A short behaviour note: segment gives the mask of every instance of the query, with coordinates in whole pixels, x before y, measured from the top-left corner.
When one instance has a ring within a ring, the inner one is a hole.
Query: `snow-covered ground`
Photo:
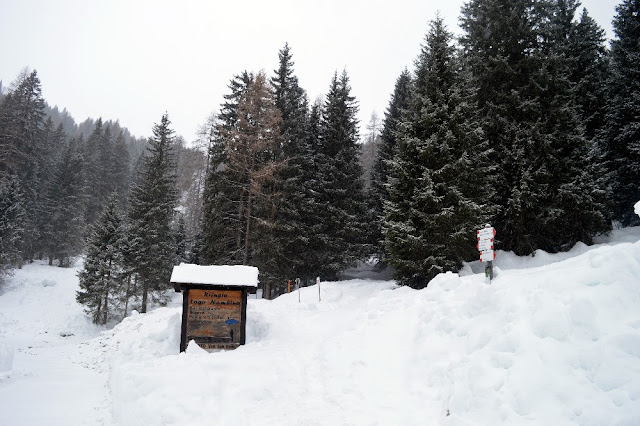
[[[521,424],[640,425],[640,228],[620,230],[593,247],[578,246],[568,253],[521,258],[498,252],[499,275],[488,286],[477,264],[467,266],[461,275],[441,274],[424,291],[396,287],[392,281],[355,280],[321,284],[322,302],[318,301],[318,286],[302,288],[300,304],[296,292],[271,301],[250,299],[247,314],[247,344],[232,352],[208,353],[191,344],[185,353],[179,354],[181,309],[178,296],[172,305],[143,315],[134,314],[109,331],[93,326],[75,303],[76,271],[36,264],[23,267],[0,292],[0,425],[74,424],[163,425],[167,424],[278,425],[470,425]]]

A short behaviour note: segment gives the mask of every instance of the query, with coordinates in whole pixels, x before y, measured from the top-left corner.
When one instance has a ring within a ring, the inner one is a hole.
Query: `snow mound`
[[[505,270],[488,286],[481,275],[439,274],[424,291],[396,287],[393,282],[356,280],[321,284],[322,301],[318,302],[318,286],[307,287],[272,301],[249,299],[247,318],[247,344],[234,351],[209,353],[190,343],[186,353],[178,353],[181,308],[166,308],[128,318],[107,337],[114,419],[118,424],[133,425],[144,419],[147,424],[276,424],[280,425],[369,424],[437,425],[502,424],[640,424],[640,243],[624,243],[579,249],[583,252],[548,265]]]
[[[6,344],[17,345],[27,344],[32,345],[53,345],[69,343],[69,339],[76,342],[88,339],[96,335],[101,329],[93,324],[85,314],[82,307],[75,301],[75,293],[78,289],[77,268],[50,267],[44,262],[36,262],[15,271],[3,288],[0,299],[0,343],[4,340]]]
[[[74,299],[78,284],[75,270],[29,264],[9,279],[0,296],[0,414],[0,422],[15,425],[46,424],[171,424],[298,425],[352,424],[453,425],[521,424],[640,425],[640,228],[619,230],[590,248],[580,244],[568,253],[521,258],[501,255],[497,262],[500,272],[490,286],[469,266],[464,275],[440,274],[422,291],[396,286],[393,281],[361,280],[321,283],[321,303],[317,286],[307,287],[272,301],[249,299],[247,310],[247,344],[233,351],[208,353],[191,341],[185,353],[178,353],[182,308],[179,298],[170,306],[142,314],[134,313],[112,329],[94,326]]]

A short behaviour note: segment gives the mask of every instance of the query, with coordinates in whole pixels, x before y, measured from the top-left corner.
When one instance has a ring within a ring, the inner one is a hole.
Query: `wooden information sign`
[[[243,293],[241,289],[237,290],[189,289],[187,302],[186,341],[195,340],[202,349],[232,349],[240,345],[242,334],[240,325],[243,321],[243,300]]]
[[[205,266],[182,264],[174,268],[171,280],[176,290],[183,293],[183,306],[180,351],[185,351],[188,345],[192,340],[203,349],[212,351],[233,349],[245,344],[246,332],[246,316],[247,296],[248,292],[257,287],[258,268],[243,266]]]

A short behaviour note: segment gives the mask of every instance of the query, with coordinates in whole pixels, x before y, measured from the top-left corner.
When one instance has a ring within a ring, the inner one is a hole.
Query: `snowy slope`
[[[608,242],[588,248],[581,245],[568,254],[554,255],[539,253],[533,258],[519,258],[499,252],[498,265],[502,270],[490,286],[468,268],[467,275],[441,274],[423,291],[395,287],[394,282],[355,280],[322,284],[322,303],[316,286],[302,289],[300,304],[296,292],[271,301],[249,299],[247,345],[230,352],[208,353],[191,344],[186,353],[178,354],[181,310],[178,303],[143,315],[133,315],[114,328],[99,334],[61,294],[73,292],[73,278],[57,278],[54,286],[42,287],[42,273],[61,273],[59,269],[33,264],[10,280],[11,285],[0,298],[0,349],[11,340],[15,351],[11,369],[0,374],[0,424],[142,424],[319,425],[342,424],[417,425],[572,424],[595,425],[640,425],[640,246],[638,229],[619,231],[615,244]],[[32,344],[40,347],[33,355],[26,355],[31,333],[45,329],[56,338],[34,334]],[[48,314],[28,289],[36,288],[49,297]],[[48,408],[54,400],[82,414],[60,413]],[[49,391],[31,396],[38,384]],[[75,334],[70,337],[59,337],[59,330]],[[28,415],[16,408],[30,405]],[[22,312],[11,306],[23,304]]]
[[[107,375],[101,364],[94,359],[99,352],[96,348],[97,341],[93,342],[89,351],[87,340],[96,336],[101,330],[89,321],[75,300],[75,292],[78,288],[77,270],[52,267],[41,264],[30,264],[15,272],[0,291],[0,425],[67,425],[98,424],[111,421],[110,399],[106,379]]]

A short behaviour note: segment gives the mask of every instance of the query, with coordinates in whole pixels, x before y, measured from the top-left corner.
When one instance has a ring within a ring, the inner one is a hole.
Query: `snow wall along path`
[[[488,286],[481,275],[461,277],[450,273],[439,276],[423,291],[395,287],[394,282],[354,281],[322,284],[322,302],[318,302],[318,287],[302,288],[300,304],[296,292],[271,301],[249,300],[247,344],[232,352],[208,353],[191,344],[185,353],[179,354],[180,308],[163,308],[146,315],[135,315],[101,337],[107,342],[114,420],[122,425],[153,424],[317,425],[341,424],[418,425],[570,424],[591,425],[640,425],[640,243],[626,243],[613,246],[602,245],[570,259],[537,268],[505,270]]]

